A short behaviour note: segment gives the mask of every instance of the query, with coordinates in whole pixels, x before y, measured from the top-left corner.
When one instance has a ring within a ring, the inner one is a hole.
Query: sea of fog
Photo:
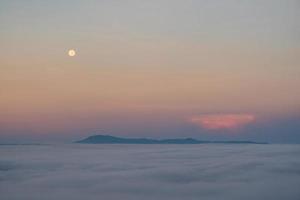
[[[251,144],[214,144],[180,145],[117,145],[62,144],[58,145],[0,145],[0,200],[7,200],[200,200],[263,200],[267,199],[278,200],[300,200],[300,145],[281,145],[269,144],[265,145]]]

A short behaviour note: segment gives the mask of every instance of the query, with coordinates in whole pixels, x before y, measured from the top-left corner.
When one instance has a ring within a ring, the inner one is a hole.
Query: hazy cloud
[[[79,200],[83,199],[92,200],[97,199],[114,200],[119,199],[138,200],[167,200],[222,199],[228,200],[243,199],[267,199],[280,200],[285,199],[294,200],[299,199],[300,195],[299,187],[300,183],[300,145],[224,145],[220,144],[188,145],[91,145],[71,144],[69,145],[18,146],[0,146],[0,192],[2,200],[41,200],[66,199]]]
[[[254,121],[255,120],[255,116],[251,114],[209,114],[207,115],[194,116],[189,119],[190,123],[191,122],[202,127],[203,128],[211,130],[226,129],[234,129],[239,128]]]

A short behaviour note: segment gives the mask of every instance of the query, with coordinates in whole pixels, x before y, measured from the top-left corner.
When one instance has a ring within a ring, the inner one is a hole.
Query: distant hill
[[[243,141],[205,141],[197,140],[192,138],[172,139],[165,139],[157,140],[159,139],[138,138],[124,138],[107,135],[95,135],[86,138],[82,140],[76,142],[76,143],[95,144],[193,144],[214,143],[222,143],[227,144],[225,143],[236,144],[268,144],[263,142]]]

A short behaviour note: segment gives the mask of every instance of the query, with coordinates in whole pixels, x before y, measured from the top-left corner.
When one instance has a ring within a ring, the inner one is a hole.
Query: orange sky
[[[194,116],[212,115],[231,116],[253,116],[255,121],[295,115],[300,111],[300,93],[298,92],[300,83],[300,44],[297,38],[298,26],[295,20],[298,15],[295,11],[295,6],[292,1],[286,4],[279,2],[261,8],[255,3],[230,3],[215,7],[216,2],[206,4],[201,1],[190,1],[183,5],[179,1],[171,5],[154,1],[145,3],[131,2],[127,5],[101,2],[75,3],[71,7],[63,2],[59,8],[53,3],[48,2],[47,6],[31,2],[30,6],[20,2],[16,3],[8,2],[2,3],[2,13],[0,17],[4,27],[0,33],[0,124],[5,133],[15,129],[41,133],[78,131],[85,128],[91,130],[128,127],[133,131],[135,121],[140,124],[171,123],[185,123]],[[73,58],[66,55],[69,49],[75,49],[77,53]],[[184,10],[190,15],[177,14],[174,18],[172,12]],[[56,17],[52,18],[50,14],[57,8]],[[121,5],[125,8],[119,10]],[[144,11],[139,9],[149,8]]]

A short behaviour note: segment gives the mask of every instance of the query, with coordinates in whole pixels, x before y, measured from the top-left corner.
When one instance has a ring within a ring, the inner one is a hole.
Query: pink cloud
[[[194,116],[189,119],[189,121],[206,129],[211,130],[229,129],[233,129],[240,128],[248,124],[253,122],[255,120],[255,116],[251,114],[208,114],[210,115],[206,115]]]

